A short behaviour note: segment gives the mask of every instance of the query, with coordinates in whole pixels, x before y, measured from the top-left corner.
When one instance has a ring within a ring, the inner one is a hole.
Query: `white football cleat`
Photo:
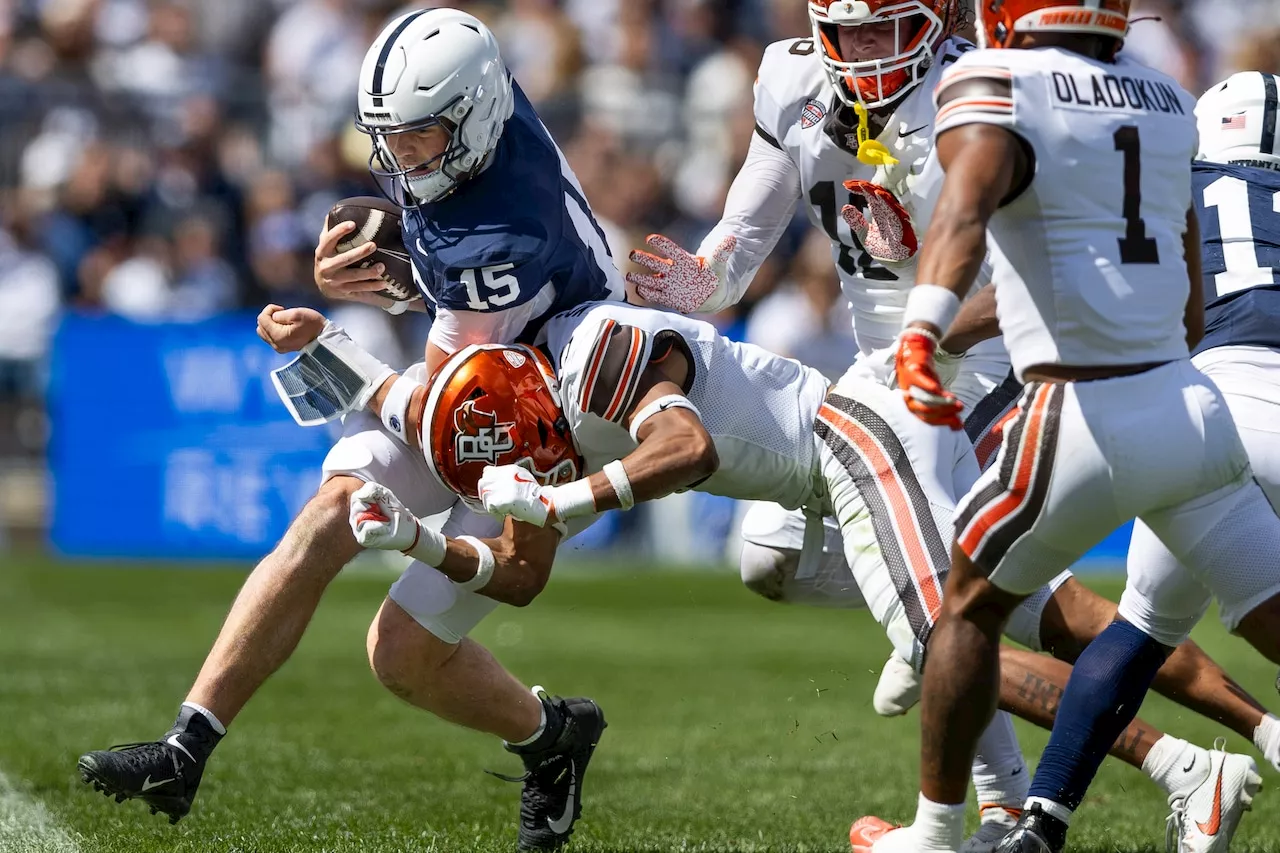
[[[873,696],[873,707],[877,714],[887,717],[904,715],[920,701],[922,688],[922,676],[914,670],[910,663],[900,657],[895,653],[890,656],[883,669]]]
[[[1250,811],[1254,797],[1263,785],[1254,758],[1224,752],[1225,740],[1219,737],[1210,753],[1209,773],[1204,782],[1188,795],[1171,797],[1170,804],[1173,810],[1167,825],[1166,846],[1170,853],[1225,853],[1245,811]]]
[[[850,828],[850,842],[853,853],[959,853],[955,850],[927,846],[917,839],[912,827],[897,827],[877,817],[867,816],[856,820]]]
[[[1016,826],[1021,810],[998,805],[985,805],[980,808],[981,823],[978,829],[960,848],[959,853],[992,853],[1008,833]]]

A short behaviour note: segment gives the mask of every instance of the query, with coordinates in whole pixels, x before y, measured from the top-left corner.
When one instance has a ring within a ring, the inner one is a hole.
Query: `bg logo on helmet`
[[[496,464],[500,455],[516,448],[512,433],[515,423],[497,423],[496,415],[478,410],[473,400],[467,400],[455,412],[455,434],[454,445],[455,459],[458,464],[480,461]]]

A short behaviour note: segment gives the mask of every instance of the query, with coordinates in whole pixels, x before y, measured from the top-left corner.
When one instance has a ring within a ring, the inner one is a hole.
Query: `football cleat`
[[[850,829],[850,842],[853,853],[957,853],[953,850],[933,847],[922,844],[916,837],[912,827],[897,827],[880,818],[872,816],[865,816],[854,822]]]
[[[1061,853],[1065,845],[1067,826],[1065,822],[1044,812],[1039,804],[1032,804],[1028,809],[1024,810],[1014,827],[995,848],[996,853]]]
[[[1167,821],[1166,846],[1169,853],[1223,853],[1228,850],[1230,842],[1245,811],[1251,810],[1254,797],[1263,785],[1255,761],[1249,756],[1225,753],[1225,739],[1219,738],[1210,752],[1209,772],[1204,781],[1188,795],[1171,797],[1172,813]]]
[[[159,741],[114,746],[107,750],[90,752],[80,757],[77,768],[83,781],[117,802],[136,798],[149,805],[152,815],[162,811],[174,825],[190,811],[208,756],[221,737],[203,716],[184,707],[176,725]]]
[[[889,717],[904,715],[921,700],[922,676],[915,671],[909,662],[894,653],[887,659],[873,696],[873,707],[878,715]]]
[[[527,772],[511,780],[523,782],[518,846],[521,851],[545,851],[558,849],[568,841],[582,810],[583,782],[588,765],[607,723],[599,706],[592,699],[548,697],[541,687],[535,687],[533,692],[563,720],[563,727],[553,743],[548,747],[534,751],[527,748],[508,745],[507,749],[521,757]]]
[[[965,841],[958,853],[993,853],[1000,842],[1016,825],[1023,810],[997,805],[988,805],[980,806],[980,825],[977,831]]]

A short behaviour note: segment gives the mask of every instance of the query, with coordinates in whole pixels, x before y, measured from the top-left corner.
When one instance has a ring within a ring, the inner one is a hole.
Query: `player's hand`
[[[361,547],[382,550],[410,551],[417,542],[419,535],[419,520],[400,501],[391,490],[380,484],[370,482],[363,485],[351,496],[349,520],[352,531]]]
[[[727,278],[727,262],[736,246],[736,237],[730,236],[723,239],[709,259],[691,254],[668,238],[657,234],[650,234],[645,241],[654,253],[638,249],[631,251],[629,257],[632,262],[649,270],[652,274],[628,273],[625,279],[637,287],[638,294],[649,302],[684,313],[718,310],[723,307],[723,293]]]
[[[478,496],[485,510],[494,515],[507,516],[543,528],[553,516],[554,506],[546,491],[526,469],[516,465],[486,466],[478,482]]]
[[[257,335],[278,353],[297,352],[319,336],[325,327],[326,318],[316,310],[308,308],[285,308],[271,303],[257,317]]]
[[[369,241],[341,253],[337,251],[337,243],[356,229],[356,224],[350,220],[341,222],[330,228],[324,228],[319,236],[314,256],[313,277],[316,285],[322,294],[329,299],[361,302],[385,308],[395,302],[374,292],[383,289],[384,284],[380,277],[384,267],[379,263],[365,269],[354,265],[371,255],[378,248],[374,242]]]
[[[954,430],[964,429],[960,414],[963,407],[959,400],[946,389],[939,376],[934,362],[937,349],[937,336],[925,329],[913,326],[907,328],[899,335],[896,362],[897,383],[903,393],[908,409],[926,423],[937,426],[946,426]]]
[[[898,199],[888,189],[864,180],[844,181],[844,187],[866,201],[866,212],[851,204],[842,207],[841,216],[872,258],[880,262],[895,263],[910,260],[917,252],[918,240],[909,215]]]

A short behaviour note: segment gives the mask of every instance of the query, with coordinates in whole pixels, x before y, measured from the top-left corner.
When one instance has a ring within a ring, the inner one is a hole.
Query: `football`
[[[367,268],[378,263],[384,264],[384,271],[381,277],[385,285],[378,294],[397,301],[409,301],[419,296],[413,279],[411,261],[403,242],[401,215],[401,209],[389,200],[376,197],[351,197],[339,201],[331,209],[326,218],[326,229],[345,221],[353,221],[357,228],[338,242],[337,251],[342,253],[371,241],[378,247],[371,255],[358,262],[358,267]]]

